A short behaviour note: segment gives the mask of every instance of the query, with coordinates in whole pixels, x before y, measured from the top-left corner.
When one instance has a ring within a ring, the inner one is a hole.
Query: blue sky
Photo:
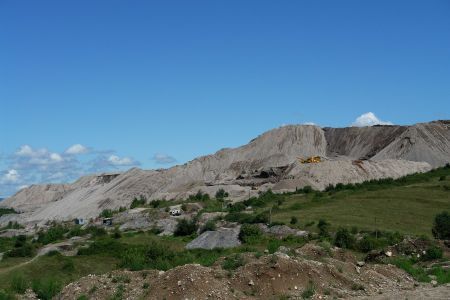
[[[12,194],[20,187],[34,183],[70,181],[85,173],[128,168],[134,166],[145,168],[167,167],[222,148],[241,145],[264,131],[285,124],[313,122],[322,126],[349,126],[363,113],[373,112],[380,119],[399,125],[450,118],[450,1],[104,1],[0,1],[0,197]]]

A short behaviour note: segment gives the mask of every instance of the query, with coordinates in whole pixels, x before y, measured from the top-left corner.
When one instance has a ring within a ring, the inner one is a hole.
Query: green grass
[[[444,269],[439,266],[434,267],[426,271],[421,265],[410,259],[402,257],[398,257],[390,260],[391,263],[404,270],[418,281],[423,282],[431,282],[430,274],[436,276],[436,281],[440,284],[445,284],[450,283],[450,270]]]
[[[234,206],[226,209],[234,212],[230,216],[246,223],[261,222],[268,217],[268,211],[272,207],[272,222],[279,222],[289,224],[293,216],[299,220],[293,227],[304,228],[309,223],[307,230],[315,230],[318,219],[324,219],[331,223],[331,232],[340,227],[350,228],[355,227],[364,231],[397,231],[407,234],[431,236],[431,230],[435,215],[445,210],[450,211],[450,168],[442,168],[425,174],[411,175],[396,181],[392,180],[375,181],[356,185],[342,185],[328,188],[328,192],[319,192],[306,189],[293,193],[279,195],[268,192],[263,194],[258,198],[251,198],[243,203],[253,206],[255,212],[252,216],[239,211],[246,207]],[[174,237],[158,237],[151,233],[137,232],[127,232],[115,239],[102,232],[91,229],[83,231],[79,228],[71,228],[69,235],[80,235],[92,232],[94,243],[75,257],[64,257],[58,254],[51,256],[42,256],[28,263],[32,258],[6,258],[0,262],[0,290],[6,291],[0,300],[7,297],[10,291],[22,292],[25,287],[33,287],[40,292],[43,298],[50,298],[61,286],[90,274],[102,274],[118,268],[143,269],[158,269],[165,270],[188,263],[198,263],[205,266],[211,266],[221,257],[227,257],[224,263],[226,269],[232,269],[244,263],[240,254],[250,252],[260,256],[266,248],[273,254],[280,246],[299,247],[307,242],[305,239],[290,237],[280,240],[264,235],[249,239],[241,246],[233,249],[199,250],[187,250],[183,247],[196,236]],[[420,281],[430,281],[429,275],[435,275],[439,283],[450,283],[450,273],[439,266],[427,271],[414,262],[406,259],[397,259],[394,263]],[[70,229],[58,227],[52,231],[40,234],[41,244],[59,239]],[[203,211],[219,211],[224,210],[222,203],[214,199],[202,198]],[[17,239],[4,239],[0,240],[0,253],[14,248]],[[166,207],[172,203],[161,201],[157,208]],[[309,296],[313,290],[311,288],[304,296]],[[381,234],[377,239],[389,238]],[[122,296],[120,289],[117,296]]]
[[[15,239],[13,238],[8,238],[0,237],[0,252],[4,252],[13,248],[14,247]]]
[[[117,268],[117,259],[113,257],[102,255],[81,256],[69,257],[64,257],[60,255],[53,256],[42,256],[30,263],[9,271],[5,269],[0,268],[0,289],[9,289],[11,285],[11,281],[14,277],[13,274],[21,274],[26,282],[30,285],[39,278],[56,278],[65,284],[73,281],[83,276],[91,274],[102,274]],[[9,257],[5,262],[12,261]]]
[[[315,193],[286,195],[284,203],[272,212],[272,220],[288,224],[293,216],[297,217],[300,224],[304,224],[321,219],[325,219],[330,222],[332,231],[341,226],[349,228],[355,226],[363,230],[374,230],[397,231],[409,234],[431,236],[431,230],[435,215],[445,210],[450,211],[450,192],[444,188],[450,184],[449,178],[440,182],[439,177],[443,172],[450,176],[450,169],[443,169],[439,172],[432,173],[427,176],[422,175],[411,184],[407,179],[405,185],[397,183],[378,187],[360,188],[336,191],[328,193],[319,193],[319,197]]]
[[[3,257],[5,258],[1,261],[0,262],[0,275],[6,269],[8,269],[17,265],[25,262],[30,260],[32,258],[28,257]]]

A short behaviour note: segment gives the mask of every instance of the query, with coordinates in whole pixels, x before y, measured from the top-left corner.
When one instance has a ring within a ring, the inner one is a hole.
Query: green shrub
[[[85,295],[84,294],[80,295],[77,299],[78,300],[88,300],[89,298]]]
[[[46,277],[48,278],[43,278],[33,281],[32,288],[39,298],[45,300],[50,300],[59,293],[62,287],[62,283],[58,280],[54,278],[50,277]]]
[[[268,249],[270,254],[271,254],[275,253],[282,244],[282,241],[278,240],[279,239],[272,238],[271,240],[270,238],[268,245],[267,244],[267,249]]]
[[[130,283],[131,281],[130,277],[127,275],[117,275],[119,276],[115,276],[112,280],[113,283]]]
[[[357,242],[356,247],[359,251],[366,253],[371,251],[377,248],[378,247],[378,243],[376,239],[374,237],[368,236],[364,236],[362,239]]]
[[[258,214],[253,217],[252,222],[253,223],[265,223],[265,224],[269,223],[269,214],[267,211]]]
[[[154,226],[150,229],[149,233],[156,235],[158,235],[164,231],[160,228],[156,226]]]
[[[313,188],[310,186],[305,186],[301,191],[306,194],[308,194],[312,192],[313,192]]]
[[[233,254],[232,256],[226,257],[222,264],[222,268],[226,270],[235,270],[240,267],[246,264],[243,258],[240,254]]]
[[[193,201],[206,201],[210,199],[209,195],[206,193],[204,193],[200,190],[199,190],[196,195],[190,195],[188,199],[188,200]]]
[[[13,221],[9,221],[7,225],[5,225],[7,226],[1,229],[20,229],[24,228],[23,226],[18,223],[14,221],[13,223]]]
[[[241,202],[238,202],[234,204],[230,204],[228,209],[230,213],[236,212],[240,212],[245,210],[246,208],[245,204]]]
[[[303,291],[301,295],[303,299],[309,299],[313,297],[315,293],[315,287],[313,283],[313,282],[310,281],[306,289]]]
[[[153,208],[157,208],[161,206],[163,202],[164,201],[158,200],[154,200],[150,202],[150,204]]]
[[[26,243],[27,238],[26,237],[25,235],[20,235],[16,237],[16,241],[15,242],[14,247],[18,248],[19,247],[23,247]]]
[[[414,263],[409,259],[398,257],[399,258],[392,259],[391,262],[397,267],[402,269],[412,276],[417,280],[421,282],[430,282],[431,280],[427,274],[424,270],[424,269],[419,266],[414,266]]]
[[[252,223],[253,217],[252,215],[246,213],[238,212],[232,212],[234,213],[230,213],[225,216],[225,220],[229,222],[237,222],[242,224],[245,223]]]
[[[440,247],[436,246],[430,246],[426,251],[425,255],[422,256],[422,259],[427,261],[431,260],[440,259],[443,257],[443,251]]]
[[[166,270],[176,266],[178,264],[176,260],[176,253],[165,245],[156,241],[147,246],[145,250],[146,259],[149,267],[162,270]]]
[[[100,217],[103,218],[109,218],[113,217],[113,211],[110,209],[105,209],[101,212]]]
[[[222,189],[220,189],[216,192],[215,197],[217,199],[223,199],[228,197],[230,195],[226,192],[225,191],[225,190],[221,188]]]
[[[281,194],[274,194],[269,188],[269,190],[259,195],[259,197],[253,197],[247,200],[243,201],[243,202],[246,206],[259,207],[264,207],[271,203],[278,203],[276,204],[280,205],[283,203],[285,196]]]
[[[190,221],[186,219],[180,219],[178,222],[178,223],[174,232],[174,235],[177,236],[186,236],[194,234],[197,231],[198,227],[198,226],[194,219]]]
[[[335,235],[334,245],[341,248],[351,249],[354,246],[355,240],[352,234],[345,228],[339,228]]]
[[[439,266],[440,267],[435,267],[430,270],[428,274],[436,276],[436,279],[439,284],[446,284],[450,283],[450,271],[449,269],[445,269]]]
[[[120,256],[122,252],[126,247],[115,239],[107,238],[103,238],[105,239],[101,239],[97,240],[90,244],[91,245],[87,248],[80,248],[78,251],[78,255],[87,255],[104,254],[108,254],[113,256],[118,257]]]
[[[297,217],[293,216],[292,215],[290,222],[290,224],[294,225],[298,223],[298,221]]]
[[[51,227],[46,231],[40,231],[38,234],[38,242],[43,244],[47,244],[63,239],[65,232],[66,234],[69,230],[61,225],[55,225]]]
[[[241,224],[245,224],[246,223],[250,224],[255,223],[268,223],[269,219],[269,215],[268,212],[263,212],[256,215],[240,212],[232,212],[234,213],[230,213],[225,216],[225,220],[231,222],[237,222]]]
[[[257,225],[249,224],[243,224],[241,227],[239,235],[239,239],[244,243],[249,242],[261,236],[262,234],[261,230]]]
[[[365,287],[363,285],[354,283],[351,288],[354,291],[364,291],[365,289]]]
[[[120,267],[125,268],[127,268],[133,271],[141,270],[144,269],[147,263],[146,259],[145,250],[136,248],[130,248],[125,251],[121,256]]]
[[[121,238],[122,235],[120,229],[119,231],[119,227],[116,226],[114,230],[113,235],[112,235],[114,239],[118,239]]]
[[[317,227],[319,231],[319,236],[323,238],[328,237],[329,237],[329,228],[330,224],[325,220],[324,219],[320,219],[317,225]]]
[[[17,214],[19,213],[14,210],[15,209],[9,208],[0,208],[0,216],[8,214]]]
[[[10,286],[11,290],[19,294],[23,294],[29,288],[28,283],[22,273],[14,273],[11,278]],[[0,298],[1,300],[1,296]]]
[[[88,233],[84,230],[83,230],[81,225],[76,225],[70,229],[68,233],[68,237],[81,236],[82,236]]]
[[[446,176],[444,175],[443,175],[439,177],[439,181],[445,181],[446,180]]]
[[[213,220],[208,220],[205,224],[203,228],[201,229],[201,233],[205,232],[206,231],[215,231],[216,229],[216,222]]]
[[[47,252],[46,256],[51,257],[58,256],[62,256],[60,252],[57,250],[52,250],[48,252]]]
[[[145,197],[141,196],[140,199],[136,198],[134,198],[130,206],[130,209],[133,209],[139,207],[145,206],[145,205],[147,201]]]
[[[446,211],[445,211],[435,216],[434,225],[432,229],[433,236],[437,239],[450,239],[450,214]]]
[[[105,236],[107,235],[107,231],[104,228],[95,226],[90,226],[89,228],[88,226],[87,232],[91,234],[94,237],[100,237]]]
[[[23,245],[23,246],[15,248],[6,253],[6,256],[11,257],[30,257],[34,256],[35,252],[35,250],[34,246],[28,243],[27,243]]]
[[[113,300],[121,300],[123,299],[123,295],[125,291],[125,288],[123,284],[120,284],[117,288],[116,292],[113,295],[110,299]]]

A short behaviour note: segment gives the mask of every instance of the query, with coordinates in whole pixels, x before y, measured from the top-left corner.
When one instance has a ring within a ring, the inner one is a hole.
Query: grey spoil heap
[[[337,128],[324,128],[308,125],[294,125],[282,127],[266,132],[245,145],[234,149],[223,149],[214,154],[197,158],[185,164],[166,169],[156,170],[143,170],[134,168],[122,173],[85,176],[70,184],[33,185],[20,191],[13,196],[1,202],[0,206],[11,207],[24,213],[17,216],[19,222],[43,222],[49,220],[68,220],[78,217],[86,218],[96,217],[104,209],[116,209],[122,206],[129,206],[133,198],[143,195],[149,199],[184,199],[200,190],[211,195],[222,188],[229,193],[231,199],[238,201],[268,189],[278,192],[294,190],[308,185],[316,189],[324,189],[328,184],[361,182],[367,180],[392,177],[397,178],[408,174],[427,171],[450,162],[450,121],[435,121],[408,126],[384,126]],[[305,163],[310,157],[318,157],[317,162]]]

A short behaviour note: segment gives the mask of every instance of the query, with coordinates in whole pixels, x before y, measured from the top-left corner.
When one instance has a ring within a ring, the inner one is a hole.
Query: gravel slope
[[[135,168],[120,174],[107,174],[84,176],[72,184],[32,186],[22,190],[12,197],[1,202],[1,206],[8,206],[27,213],[21,216],[21,222],[39,223],[51,219],[67,220],[77,217],[89,218],[97,216],[103,209],[115,209],[121,206],[129,206],[133,198],[143,195],[150,199],[183,199],[196,192],[200,189],[212,195],[220,188],[224,188],[233,200],[240,200],[270,188],[275,191],[293,190],[309,184],[317,189],[324,189],[328,184],[359,182],[366,180],[390,177],[397,178],[411,173],[428,171],[433,167],[441,166],[450,161],[450,121],[439,121],[411,126],[379,126],[359,128],[323,128],[307,125],[284,126],[267,132],[239,148],[219,150],[216,154],[201,157],[182,165],[160,170],[143,170]],[[299,157],[307,157],[317,155],[324,157],[324,162],[316,164],[299,164]]]

